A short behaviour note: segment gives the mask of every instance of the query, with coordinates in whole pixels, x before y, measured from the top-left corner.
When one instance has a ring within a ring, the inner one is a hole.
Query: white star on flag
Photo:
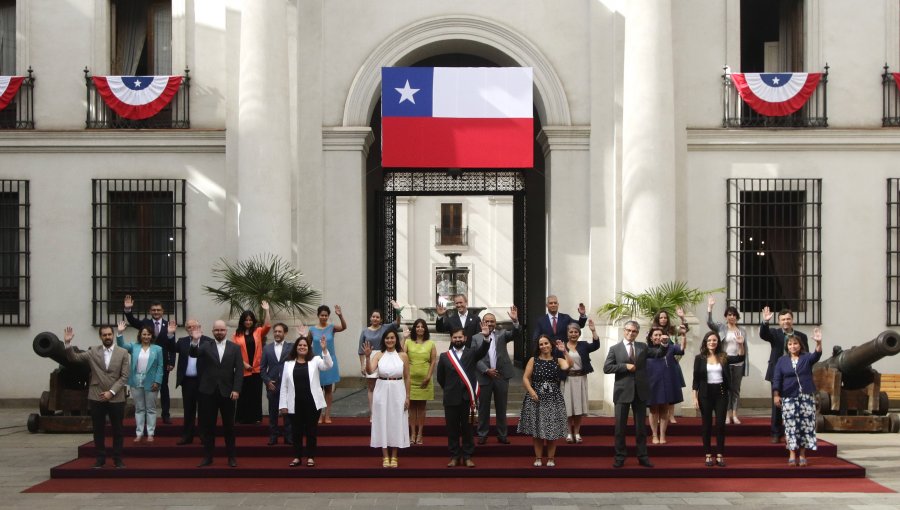
[[[779,84],[779,79],[776,75],[776,77],[773,77],[772,81],[775,85]]]
[[[140,87],[141,85],[140,79],[139,81],[137,78],[134,82],[134,84],[136,87]]]
[[[410,88],[409,80],[406,80],[405,87],[401,88],[395,88],[396,91],[400,93],[401,96],[399,102],[400,103],[405,102],[403,101],[408,100],[415,105],[414,95],[421,89],[414,89]]]

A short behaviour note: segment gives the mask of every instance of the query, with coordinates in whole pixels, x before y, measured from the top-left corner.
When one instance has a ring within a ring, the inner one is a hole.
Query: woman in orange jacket
[[[268,301],[262,301],[260,306],[265,312],[264,322],[262,326],[258,326],[258,320],[252,311],[246,310],[240,315],[239,323],[233,338],[234,343],[241,349],[244,369],[243,387],[237,402],[235,419],[236,423],[250,424],[262,422],[262,390],[263,386],[260,371],[260,365],[265,338],[270,328],[271,320]]]

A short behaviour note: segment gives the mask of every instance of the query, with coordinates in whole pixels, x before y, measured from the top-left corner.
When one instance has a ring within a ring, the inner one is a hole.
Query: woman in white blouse
[[[703,444],[705,452],[705,465],[710,468],[714,465],[725,467],[724,451],[725,435],[725,419],[731,381],[731,373],[728,366],[732,363],[738,363],[744,360],[743,336],[740,340],[739,355],[727,356],[722,348],[722,343],[718,332],[710,331],[703,338],[700,352],[695,359],[694,367],[693,390],[694,406],[701,411]],[[715,412],[717,437],[715,464],[712,457],[711,439],[712,417]]]
[[[314,467],[317,444],[317,425],[322,409],[327,406],[320,382],[320,374],[333,366],[332,358],[328,350],[325,336],[320,336],[321,356],[314,356],[310,344],[309,334],[303,333],[296,341],[283,368],[279,402],[280,414],[289,416],[291,420],[295,457],[289,465],[293,467],[300,465],[303,454],[303,439],[306,438],[307,445],[307,466]]]

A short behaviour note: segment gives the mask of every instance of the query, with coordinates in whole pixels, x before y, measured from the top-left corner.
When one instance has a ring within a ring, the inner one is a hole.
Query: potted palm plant
[[[665,310],[671,318],[676,315],[676,309],[693,307],[702,302],[708,295],[724,291],[724,288],[705,290],[688,287],[685,281],[673,281],[638,292],[623,291],[618,293],[615,300],[602,305],[597,311],[599,316],[606,317],[613,323],[626,319],[652,318],[657,312]]]

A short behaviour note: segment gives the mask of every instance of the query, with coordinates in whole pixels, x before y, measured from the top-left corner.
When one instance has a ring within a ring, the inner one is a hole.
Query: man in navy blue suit
[[[446,308],[438,304],[436,310],[438,317],[436,321],[436,332],[449,333],[453,330],[459,328],[463,329],[466,340],[466,345],[469,345],[473,336],[481,332],[481,323],[478,315],[469,311],[467,297],[463,294],[459,294],[453,297],[455,312],[447,312]]]
[[[285,444],[293,444],[292,437],[291,421],[286,414],[283,418],[283,430],[278,430],[280,386],[284,364],[289,354],[294,347],[294,343],[284,341],[289,327],[283,323],[276,323],[272,329],[274,342],[264,345],[261,362],[261,377],[265,386],[268,400],[269,418],[269,438],[268,445],[276,445],[279,434],[283,436]]]
[[[162,410],[162,421],[166,424],[171,424],[170,407],[170,398],[168,382],[169,378],[169,372],[175,367],[176,357],[174,329],[170,332],[168,327],[169,323],[163,316],[165,312],[162,303],[158,301],[152,301],[149,310],[150,316],[143,319],[136,319],[132,313],[134,302],[130,295],[126,295],[124,299],[124,315],[129,324],[135,328],[148,327],[154,334],[154,343],[160,346],[163,350],[164,360],[163,382],[160,388],[160,398]]]
[[[557,340],[567,341],[567,328],[570,323],[577,323],[580,328],[584,328],[587,320],[585,304],[579,303],[578,309],[579,317],[577,321],[567,314],[563,313],[559,313],[559,301],[556,295],[548,295],[546,305],[548,312],[535,322],[536,325],[531,337],[533,343],[540,335],[546,335],[554,342]]]
[[[189,335],[178,339],[176,346],[176,351],[178,355],[176,373],[176,388],[181,387],[184,412],[184,421],[181,439],[175,444],[179,445],[190,444],[197,433],[198,402],[199,374],[197,366],[199,347],[204,344],[214,340],[202,334],[202,327],[196,319],[188,319],[184,325]]]

